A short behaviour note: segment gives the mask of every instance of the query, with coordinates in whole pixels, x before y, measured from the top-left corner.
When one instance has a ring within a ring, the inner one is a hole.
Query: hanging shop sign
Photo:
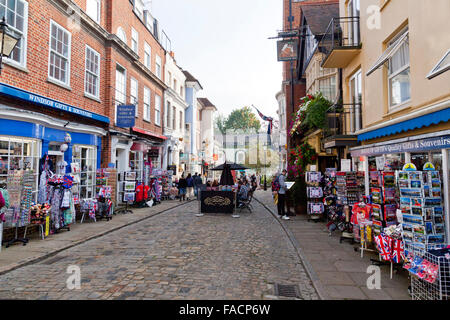
[[[134,127],[135,123],[136,116],[135,115],[135,110],[136,106],[134,105],[118,105],[116,111],[117,112],[116,117],[116,126],[122,128],[130,128]]]
[[[36,94],[17,88],[4,84],[0,84],[0,95],[3,95],[18,99],[45,107],[46,107],[63,111],[80,116],[103,122],[110,123],[109,118],[98,114],[87,111],[83,109],[79,108],[60,102],[56,100],[52,99]]]
[[[450,148],[450,135],[444,136],[431,138],[421,139],[399,143],[376,146],[354,150],[350,150],[353,157],[362,156],[364,155],[369,156],[380,154],[400,153],[407,152],[413,152],[426,151],[438,149],[445,149]]]
[[[295,61],[297,60],[297,56],[298,40],[294,39],[290,39],[292,40],[282,40],[277,42],[278,61]]]

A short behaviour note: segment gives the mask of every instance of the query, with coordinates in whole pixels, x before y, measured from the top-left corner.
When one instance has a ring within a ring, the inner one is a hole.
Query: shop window
[[[9,1],[8,2],[4,1],[0,1],[0,17],[5,17],[9,30],[16,36],[20,39],[18,43],[7,60],[12,62],[21,66],[25,66],[26,59],[27,41],[28,13],[28,2],[23,0]]]
[[[136,172],[136,176],[138,181],[142,181],[143,167],[143,156],[142,152],[134,151],[130,151],[129,160],[130,166],[130,170],[134,172]]]
[[[95,198],[95,194],[96,180],[95,182],[96,175],[97,151],[95,146],[73,145],[72,162],[74,163],[78,163],[81,172],[77,174],[80,176],[80,199],[90,199]]]
[[[0,136],[0,185],[7,183],[8,170],[34,170],[35,179],[33,186],[33,196],[35,202],[37,200],[38,184],[39,161],[41,152],[41,144],[39,140],[26,139]]]

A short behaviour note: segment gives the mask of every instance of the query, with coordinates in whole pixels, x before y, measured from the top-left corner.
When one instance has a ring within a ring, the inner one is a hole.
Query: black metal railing
[[[333,18],[330,22],[324,35],[319,43],[319,48],[324,54],[324,62],[330,53],[335,49],[356,48],[360,47],[361,43],[360,38],[360,17],[341,17],[339,18]]]
[[[328,119],[328,128],[324,132],[324,137],[327,138],[335,136],[343,136],[354,135],[356,131],[361,129],[363,125],[362,120],[362,109],[360,103],[352,103],[350,104],[336,104],[331,107],[328,111],[327,115]]]

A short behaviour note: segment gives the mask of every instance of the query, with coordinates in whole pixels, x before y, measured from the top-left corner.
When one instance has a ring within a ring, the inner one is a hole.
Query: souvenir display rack
[[[121,191],[119,191],[119,199],[125,203],[125,207],[119,208],[113,213],[133,213],[133,211],[129,209],[129,203],[134,203],[136,194],[135,195],[136,183],[136,172],[132,171],[125,171],[127,172],[122,172],[118,174],[119,179],[118,184],[120,189],[121,185]]]
[[[360,200],[364,192],[364,172],[337,172],[336,177],[336,191],[338,202],[343,205],[352,205]]]
[[[24,245],[28,244],[29,239],[25,238],[25,233],[23,238],[19,238],[18,233],[18,228],[23,227],[28,225],[30,221],[30,210],[32,199],[32,185],[34,181],[33,171],[13,170],[9,170],[7,180],[7,189],[9,193],[9,207],[5,213],[5,228],[15,228],[15,234],[14,239],[6,243],[6,248],[15,243],[20,242]]]
[[[398,171],[398,182],[400,194],[400,206],[402,213],[402,234],[405,245],[427,251],[429,247],[445,243],[444,209],[442,204],[441,181],[439,171],[431,170],[425,171]]]
[[[307,194],[308,200],[307,205],[308,221],[312,220],[316,221],[322,218],[324,211],[323,194],[323,190],[321,186],[322,176],[320,172],[308,171],[310,172],[306,172]]]
[[[416,246],[406,245],[405,250],[406,258],[404,268],[409,271],[411,278],[411,295],[413,300],[450,300],[450,260],[447,255],[450,255],[450,249],[446,248],[442,245],[430,245],[428,251],[424,251]]]
[[[112,186],[108,185],[108,179],[111,173],[106,169],[98,169],[96,173],[96,193],[97,197],[98,209],[96,218],[100,219],[104,218],[108,221],[112,219],[113,207],[114,209],[113,203],[111,199],[113,194],[113,190]]]
[[[370,171],[369,176],[369,183],[372,208],[372,217],[374,236],[380,235],[384,227],[397,224],[396,217],[396,212],[397,206],[396,195],[395,172]]]

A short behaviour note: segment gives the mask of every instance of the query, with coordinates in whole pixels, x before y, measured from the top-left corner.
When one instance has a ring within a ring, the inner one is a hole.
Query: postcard
[[[430,174],[432,179],[439,179],[440,181],[440,176],[439,171],[431,171]]]
[[[445,241],[445,239],[444,234],[437,234],[433,235],[428,235],[427,237],[428,243],[444,243]]]
[[[421,188],[422,186],[421,182],[422,184],[422,182],[418,180],[411,180],[410,183],[410,187],[413,188]]]
[[[433,188],[432,191],[432,195],[430,196],[440,198],[441,196],[441,189],[439,188]]]
[[[433,179],[432,182],[432,188],[439,188],[440,190],[441,186],[441,183],[439,179]]]
[[[403,223],[402,226],[403,231],[408,232],[412,232],[413,230],[413,225],[408,223]]]
[[[403,217],[403,221],[407,223],[416,224],[422,225],[423,223],[422,217],[421,216],[411,215],[404,214]]]
[[[432,220],[433,212],[433,208],[430,208],[428,207],[423,209],[424,217],[425,220]]]
[[[445,233],[445,229],[444,224],[435,224],[434,227],[434,233],[437,234]]]
[[[439,198],[426,198],[424,202],[424,206],[439,207],[441,206],[441,199]]]
[[[421,172],[417,172],[417,171],[415,172],[408,172],[408,176],[409,180],[423,180],[421,179],[422,177]]]
[[[411,214],[422,217],[422,208],[420,208],[412,207],[411,210]]]
[[[411,200],[409,197],[400,197],[400,205],[410,206]]]
[[[413,241],[413,233],[411,232],[403,232],[402,235],[404,241]]]
[[[425,230],[427,234],[433,234],[433,222],[430,221],[426,221],[425,224]]]
[[[434,215],[433,218],[434,223],[436,224],[440,224],[444,222],[443,216],[441,215]]]
[[[400,188],[408,188],[409,186],[409,181],[407,180],[399,180],[398,183]]]
[[[400,173],[399,171],[398,178],[400,180],[408,180],[408,172],[402,171]]]
[[[411,203],[412,207],[422,207],[422,198],[411,198]]]
[[[425,234],[425,227],[422,225],[414,225],[413,230],[414,233]]]
[[[401,188],[400,191],[401,196],[408,197],[421,197],[422,193],[420,188],[415,189],[411,188]]]

